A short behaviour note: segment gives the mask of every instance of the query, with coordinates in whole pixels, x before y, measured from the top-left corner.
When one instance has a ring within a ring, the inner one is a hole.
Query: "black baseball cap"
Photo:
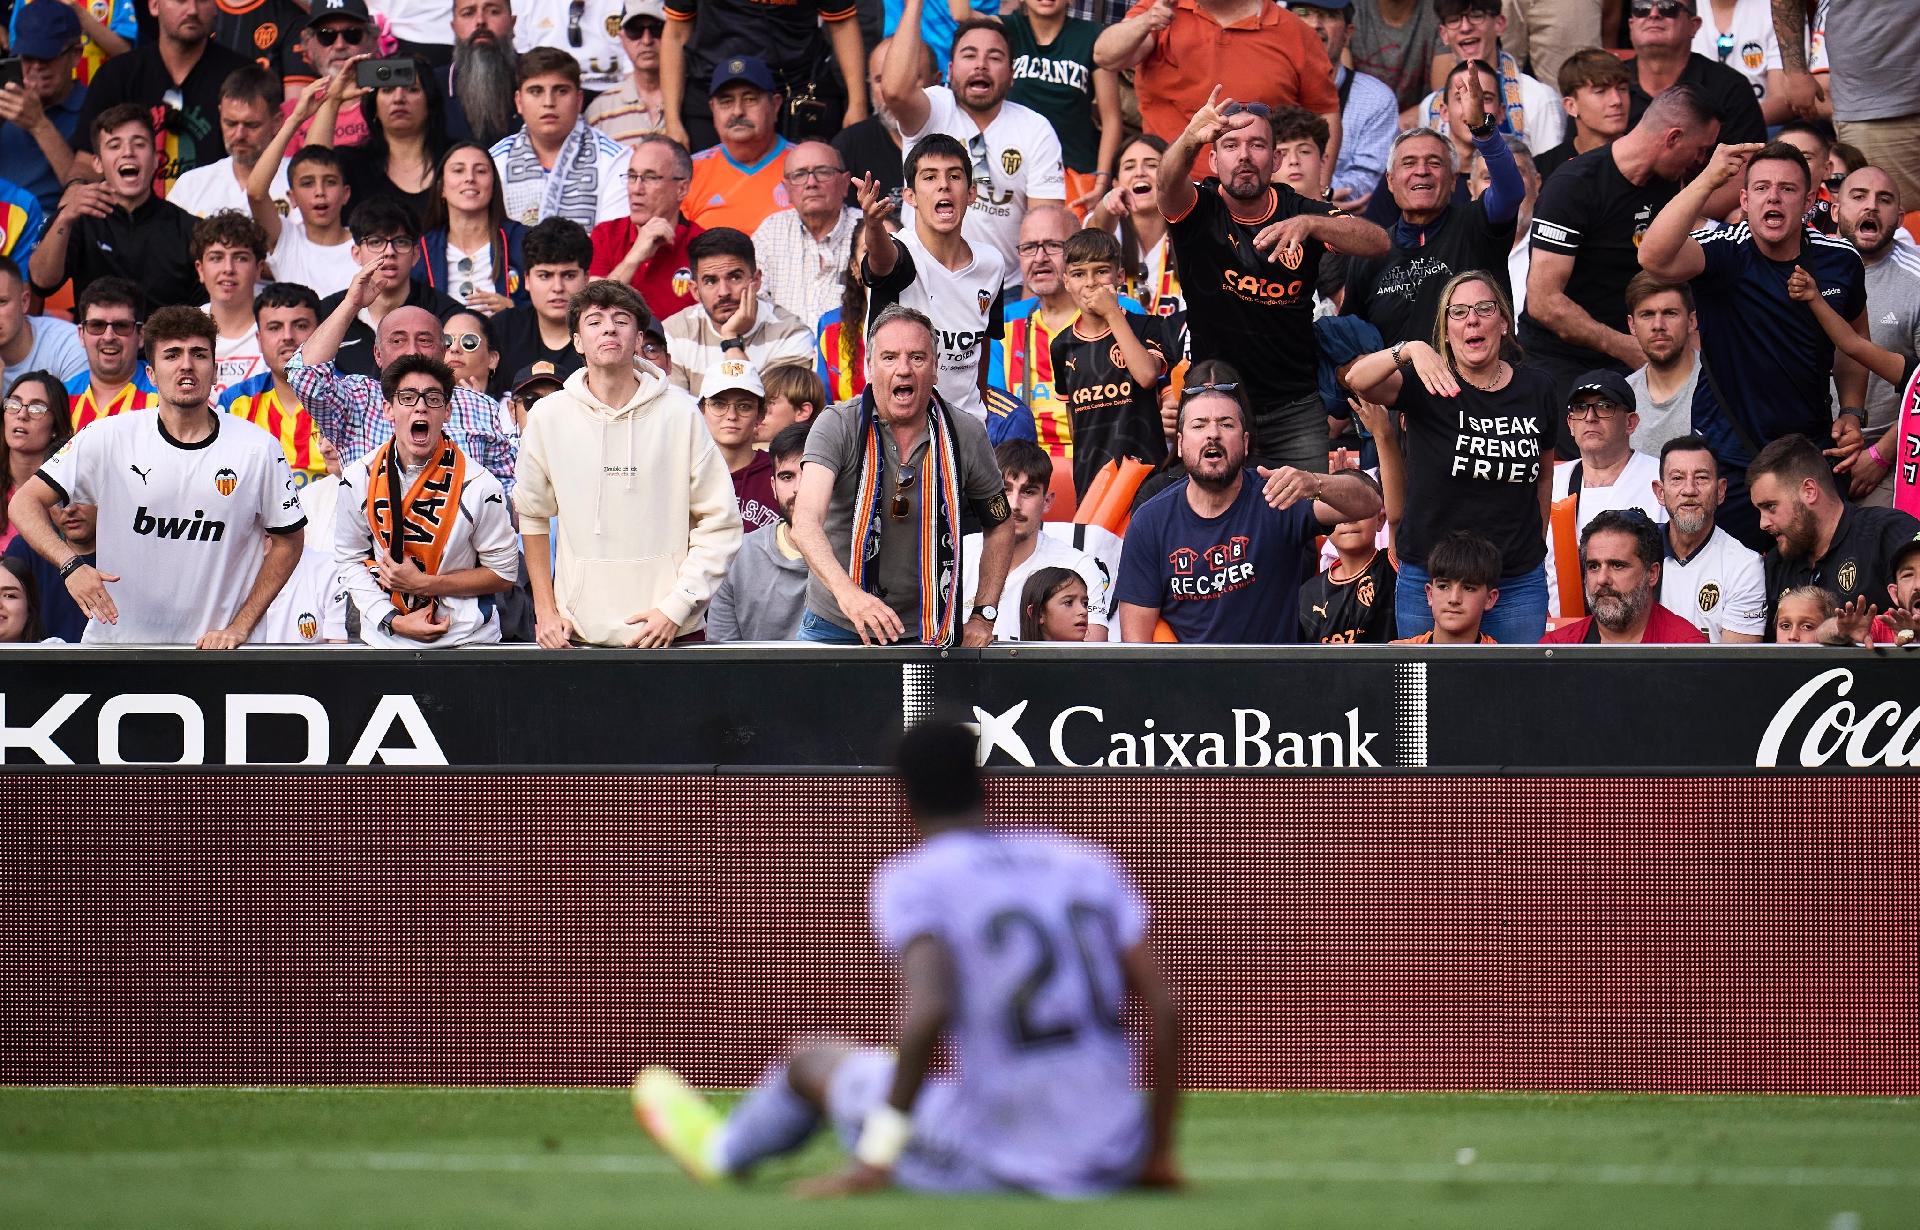
[[[1916,553],[1920,553],[1920,534],[1916,534],[1914,538],[1896,548],[1891,557],[1890,568],[1893,573],[1897,573],[1905,560]]]
[[[1625,377],[1611,369],[1600,369],[1586,373],[1577,380],[1567,400],[1570,406],[1582,392],[1600,392],[1614,403],[1624,408],[1631,409],[1637,405],[1637,400]]]
[[[528,387],[536,384],[551,385],[553,391],[563,386],[564,382],[557,373],[554,363],[542,360],[521,368],[515,375],[510,387],[514,396],[522,396]]]
[[[371,26],[374,22],[365,0],[313,0],[307,19],[300,28],[308,29],[324,21],[335,19],[352,20]]]

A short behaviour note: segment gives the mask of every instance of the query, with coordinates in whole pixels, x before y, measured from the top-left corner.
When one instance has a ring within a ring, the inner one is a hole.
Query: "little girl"
[[[1775,627],[1776,642],[1782,644],[1820,644],[1819,630],[1833,615],[1836,608],[1832,595],[1817,586],[1804,586],[1788,590],[1780,598],[1776,606]]]
[[[1074,570],[1060,567],[1038,569],[1026,582],[1021,597],[1020,638],[1024,641],[1057,641],[1084,642],[1088,627],[1088,591],[1084,580]]]

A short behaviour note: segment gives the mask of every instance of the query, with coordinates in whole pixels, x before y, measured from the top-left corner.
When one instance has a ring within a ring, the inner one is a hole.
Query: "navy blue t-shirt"
[[[1217,518],[1201,518],[1188,502],[1186,481],[1168,488],[1139,508],[1128,527],[1115,596],[1121,602],[1159,610],[1180,643],[1289,644],[1298,641],[1298,593],[1303,582],[1318,571],[1314,540],[1322,528],[1309,500],[1276,512],[1263,496],[1264,481],[1254,469],[1247,469],[1235,502]]]
[[[1758,250],[1745,223],[1729,228],[1694,233],[1706,258],[1705,270],[1693,280],[1703,352],[1721,395],[1710,414],[1735,416],[1756,448],[1789,434],[1802,433],[1818,443],[1829,438],[1833,417],[1829,386],[1836,350],[1808,308],[1790,299],[1785,288],[1797,262],[1816,279],[1826,302],[1845,320],[1852,321],[1866,306],[1864,265],[1850,244],[1805,228],[1798,261],[1773,262]],[[1723,461],[1741,466],[1751,461],[1752,452],[1726,424],[1699,421],[1701,407],[1696,403],[1696,426],[1714,443]]]

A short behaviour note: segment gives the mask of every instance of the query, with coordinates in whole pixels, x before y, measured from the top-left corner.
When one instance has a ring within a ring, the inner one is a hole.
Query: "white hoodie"
[[[641,363],[639,388],[624,406],[608,407],[588,390],[586,368],[573,372],[560,390],[540,400],[530,411],[520,445],[515,498],[529,552],[546,549],[538,529],[557,516],[559,539],[554,587],[557,606],[586,644],[625,646],[637,630],[628,620],[656,607],[679,625],[678,637],[701,630],[708,600],[726,575],[743,536],[729,469],[713,441],[695,399],[671,385],[657,368]]]

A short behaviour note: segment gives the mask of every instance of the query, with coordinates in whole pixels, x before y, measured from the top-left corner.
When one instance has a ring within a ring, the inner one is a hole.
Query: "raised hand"
[[[1256,472],[1266,480],[1263,493],[1268,505],[1276,510],[1283,510],[1304,499],[1311,500],[1319,498],[1325,483],[1325,476],[1288,466],[1275,469],[1260,466]]]
[[[869,173],[862,178],[856,189],[858,202],[867,226],[880,227],[893,214],[893,205],[887,190]]]
[[[1756,153],[1766,147],[1761,143],[1744,143],[1731,145],[1722,144],[1717,146],[1707,167],[1701,175],[1712,188],[1720,187],[1743,174],[1746,167]]]
[[[1802,267],[1796,264],[1789,278],[1787,291],[1790,298],[1798,302],[1812,302],[1818,299],[1820,294],[1817,281]]]
[[[1156,35],[1170,26],[1175,15],[1175,6],[1172,0],[1156,0],[1155,4],[1143,15],[1148,30]]]
[[[1369,434],[1377,440],[1392,438],[1396,432],[1392,416],[1386,407],[1356,395],[1348,398],[1348,404]]]
[[[1233,99],[1220,96],[1223,87],[1216,85],[1212,90],[1207,101],[1190,119],[1184,134],[1190,141],[1199,144],[1210,144],[1229,131],[1252,124],[1258,117],[1244,112],[1229,116],[1223,114],[1233,103]]]

